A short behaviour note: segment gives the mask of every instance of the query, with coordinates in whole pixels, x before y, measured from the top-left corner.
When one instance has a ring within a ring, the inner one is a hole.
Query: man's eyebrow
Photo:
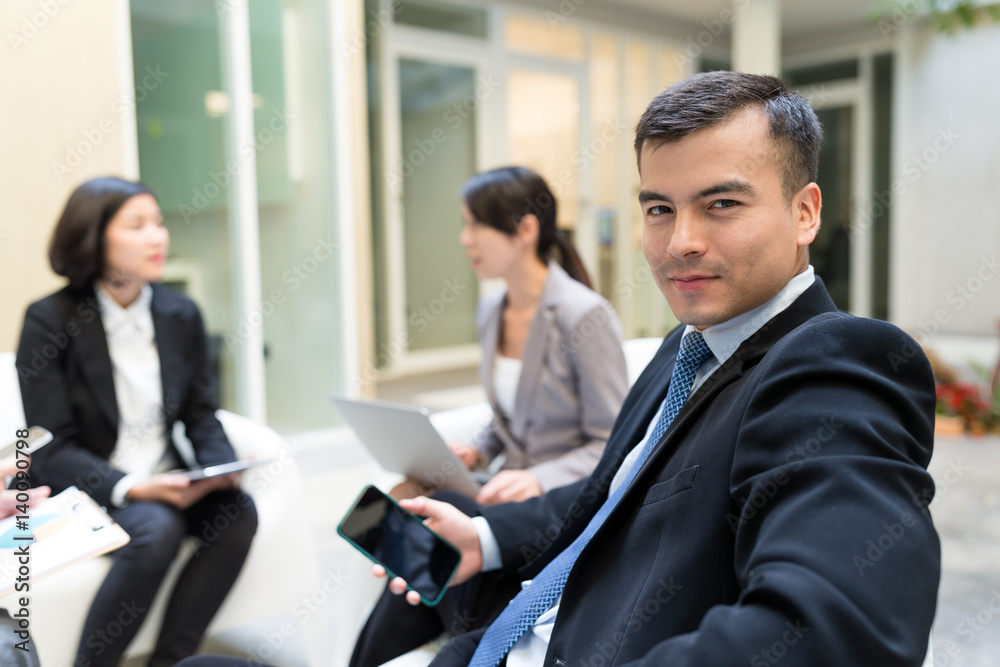
[[[691,203],[707,197],[720,194],[735,194],[752,195],[757,193],[756,189],[749,183],[745,181],[737,179],[724,181],[708,187],[699,192],[690,199]],[[641,190],[638,196],[639,203],[645,203],[651,201],[661,201],[669,203],[673,203],[671,197],[661,193],[649,190]]]
[[[673,202],[668,196],[649,190],[641,190],[638,196],[639,203],[645,203],[651,201],[656,201]]]
[[[725,181],[709,187],[699,192],[691,201],[696,201],[703,198],[719,194],[731,193],[747,195],[752,195],[756,193],[756,189],[748,182],[734,179],[734,180]]]

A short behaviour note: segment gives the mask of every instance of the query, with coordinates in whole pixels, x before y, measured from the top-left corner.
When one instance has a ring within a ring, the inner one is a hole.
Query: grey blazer
[[[570,277],[557,263],[551,261],[539,305],[530,327],[522,358],[522,370],[515,396],[514,412],[509,421],[502,416],[494,390],[494,367],[506,294],[506,289],[482,297],[477,310],[477,324],[483,356],[479,373],[493,411],[493,420],[474,439],[472,444],[490,460],[502,452],[506,454],[505,469],[528,469],[535,475],[544,491],[590,476],[602,455],[612,427],[628,389],[621,324],[611,305],[601,296]]]

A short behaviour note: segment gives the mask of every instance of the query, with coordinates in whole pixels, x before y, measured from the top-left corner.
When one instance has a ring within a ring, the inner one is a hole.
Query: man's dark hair
[[[49,260],[54,273],[69,278],[72,288],[81,289],[90,285],[94,280],[103,275],[105,267],[105,232],[109,222],[129,198],[141,194],[153,194],[149,186],[115,177],[99,177],[84,182],[71,194],[54,230],[49,249]]]
[[[672,86],[654,98],[638,122],[636,129],[635,148],[638,160],[646,140],[676,141],[694,132],[726,121],[747,109],[760,108],[769,120],[771,136],[778,148],[777,157],[783,166],[783,192],[787,201],[806,184],[817,179],[819,150],[822,137],[822,129],[814,111],[803,97],[787,89],[777,77],[726,71],[715,71],[697,74]]]

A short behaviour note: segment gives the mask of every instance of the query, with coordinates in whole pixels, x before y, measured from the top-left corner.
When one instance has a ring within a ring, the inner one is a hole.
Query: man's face
[[[643,211],[642,250],[658,285],[679,321],[703,328],[724,322],[764,303],[780,291],[791,278],[808,267],[807,247],[819,229],[820,189],[812,182],[787,201],[782,190],[781,154],[770,137],[769,123],[762,111],[749,110],[727,121],[672,142],[645,141],[640,156],[640,204]]]

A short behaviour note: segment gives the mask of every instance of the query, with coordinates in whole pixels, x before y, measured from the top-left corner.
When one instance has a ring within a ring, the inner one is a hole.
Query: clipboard
[[[86,494],[75,487],[69,487],[59,494],[29,509],[27,521],[16,515],[0,520],[0,598],[15,592],[21,570],[24,551],[28,550],[29,584],[47,575],[78,562],[113,551],[128,543],[131,537],[101,507]]]

